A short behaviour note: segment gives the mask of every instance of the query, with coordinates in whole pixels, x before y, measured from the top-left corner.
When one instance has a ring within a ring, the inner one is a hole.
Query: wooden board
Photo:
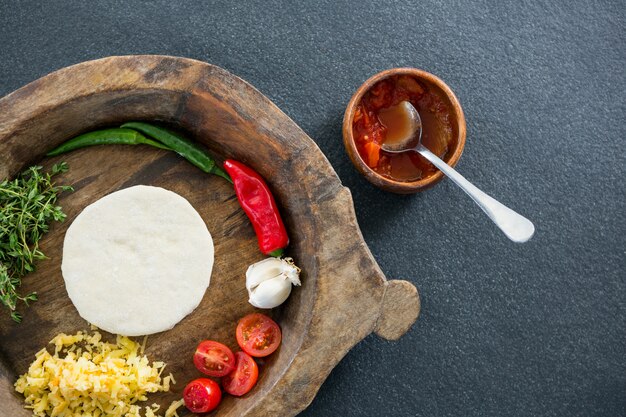
[[[113,191],[139,184],[160,186],[186,197],[205,220],[215,242],[215,265],[210,287],[198,308],[171,330],[148,337],[148,358],[165,361],[178,382],[171,392],[149,397],[164,406],[179,398],[187,381],[201,376],[190,361],[196,345],[202,339],[215,339],[235,348],[234,331],[238,318],[255,309],[247,303],[244,274],[248,265],[262,258],[250,223],[238,204],[231,186],[220,178],[205,174],[173,153],[145,147],[113,146],[88,148],[54,158],[42,158],[47,151],[79,133],[134,119],[169,123],[208,147],[219,160],[231,157],[250,165],[266,178],[276,196],[291,237],[289,253],[303,269],[302,287],[295,289],[286,304],[270,312],[283,329],[283,343],[280,350],[261,363],[259,383],[249,394],[241,398],[225,397],[214,416],[292,416],[306,408],[329,373],[350,348],[373,331],[386,339],[397,339],[408,330],[419,314],[420,301],[415,286],[405,281],[387,281],[368,250],[357,225],[350,193],[341,183],[321,151],[296,124],[249,84],[218,67],[188,59],[160,56],[109,57],[62,69],[30,84],[0,100],[0,178],[11,177],[32,164],[40,163],[47,167],[60,159],[69,162],[70,170],[57,181],[74,185],[75,192],[63,195],[60,202],[69,216],[65,223],[55,224],[40,245],[50,259],[39,263],[38,270],[25,278],[21,291],[37,290],[40,300],[24,311],[23,323],[13,324],[5,310],[0,316],[0,409],[3,415],[17,417],[30,415],[12,386],[18,375],[26,371],[35,354],[58,332],[71,333],[89,328],[67,296],[60,270],[63,237],[69,225],[85,206]],[[164,221],[177,214],[163,213]]]

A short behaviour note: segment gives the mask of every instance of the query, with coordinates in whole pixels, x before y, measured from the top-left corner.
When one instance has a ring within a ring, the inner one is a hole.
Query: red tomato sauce
[[[415,152],[410,151],[397,154],[388,153],[381,149],[381,144],[385,142],[387,129],[380,121],[378,115],[381,110],[398,104],[403,101],[409,101],[419,112],[422,122],[422,144],[445,161],[449,156],[449,149],[454,149],[456,138],[452,125],[451,108],[443,98],[442,94],[408,75],[396,75],[380,81],[365,93],[355,111],[353,122],[353,134],[358,152],[365,163],[379,174],[397,181],[410,182],[429,177],[438,171],[433,165]]]

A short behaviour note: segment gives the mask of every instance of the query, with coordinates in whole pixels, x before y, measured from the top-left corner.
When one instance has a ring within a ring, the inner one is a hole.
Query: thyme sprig
[[[42,237],[49,229],[49,224],[53,221],[63,221],[66,217],[61,207],[56,204],[59,192],[74,190],[69,186],[56,186],[52,180],[52,176],[68,171],[68,166],[65,162],[54,165],[49,173],[42,173],[42,167],[33,165],[13,180],[5,180],[0,183],[0,302],[9,309],[12,319],[17,322],[21,321],[22,315],[17,311],[19,300],[27,304],[38,299],[35,292],[23,296],[18,293],[22,278],[28,273],[34,271],[36,261],[47,258],[39,248],[39,242]]]

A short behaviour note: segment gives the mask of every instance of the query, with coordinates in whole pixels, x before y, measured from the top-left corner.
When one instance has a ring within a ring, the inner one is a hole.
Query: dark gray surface
[[[304,416],[562,416],[617,416],[626,414],[626,202],[625,99],[626,30],[624,2],[435,2],[323,1],[279,4],[260,0],[248,4],[162,1],[154,2],[1,2],[0,7],[0,96],[54,70],[85,60],[119,54],[150,53],[192,57],[224,67],[256,86],[299,124],[319,145],[353,195],[357,214],[366,240],[387,277],[409,279],[417,285],[423,297],[423,313],[414,328],[399,342],[386,342],[372,335],[354,348],[332,373]],[[452,183],[446,181],[424,194],[405,197],[380,192],[359,176],[345,155],[340,134],[343,109],[357,86],[377,71],[398,66],[414,66],[436,73],[452,87],[462,103],[468,123],[467,148],[457,168],[472,181],[536,222],[537,234],[527,245],[509,243]]]

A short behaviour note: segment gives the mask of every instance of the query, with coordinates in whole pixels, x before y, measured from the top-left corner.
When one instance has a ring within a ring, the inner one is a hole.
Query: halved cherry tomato
[[[252,313],[239,320],[236,331],[236,338],[239,345],[243,351],[252,356],[257,357],[264,357],[269,355],[277,349],[281,342],[281,331],[277,323],[265,315],[258,313]]]
[[[215,409],[221,401],[222,394],[219,385],[213,380],[206,378],[199,378],[192,381],[184,388],[183,397],[185,405],[192,413],[206,413]]]
[[[213,377],[221,377],[226,375],[232,371],[235,367],[235,358],[233,352],[226,346],[218,342],[207,340],[199,344],[194,354],[193,360],[196,367],[200,372]]]
[[[234,396],[242,396],[251,390],[257,382],[258,376],[258,367],[253,358],[244,352],[239,351],[235,353],[236,361],[236,367],[234,371],[222,378],[222,386],[226,392]]]

